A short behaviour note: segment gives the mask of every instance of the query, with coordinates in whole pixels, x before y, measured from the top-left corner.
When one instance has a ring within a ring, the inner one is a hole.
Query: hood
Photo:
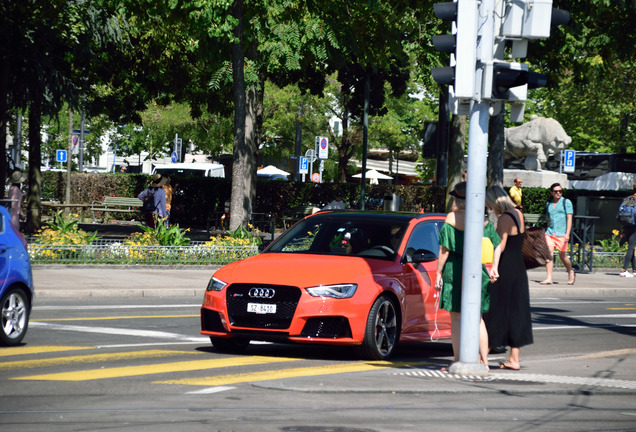
[[[227,283],[252,283],[290,285],[304,287],[342,283],[361,283],[363,278],[371,278],[372,266],[377,271],[393,264],[387,261],[369,260],[357,257],[289,254],[283,253],[264,253],[227,265],[215,272],[214,276]]]

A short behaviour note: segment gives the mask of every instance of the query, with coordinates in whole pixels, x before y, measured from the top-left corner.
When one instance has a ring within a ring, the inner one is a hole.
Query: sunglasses
[[[562,193],[562,189],[558,189],[560,190],[554,190],[551,192],[556,193]]]

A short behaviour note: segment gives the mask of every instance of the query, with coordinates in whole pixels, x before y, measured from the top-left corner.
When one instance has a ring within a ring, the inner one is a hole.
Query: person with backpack
[[[624,258],[623,268],[620,274],[621,277],[632,277],[636,276],[636,258],[635,254],[636,242],[636,183],[633,183],[633,194],[624,199],[620,207],[617,216],[618,221],[622,224],[623,230],[623,235],[621,239],[621,243],[628,242],[628,248]],[[632,272],[628,272],[628,268],[631,261]]]
[[[142,210],[147,225],[152,228],[156,228],[156,222],[158,219],[165,220],[167,217],[166,202],[166,195],[163,187],[167,182],[167,178],[158,173],[153,176],[149,187],[140,193],[138,197],[142,202]]]
[[[546,205],[546,212],[548,219],[548,225],[545,236],[548,247],[550,251],[558,250],[560,258],[568,273],[568,285],[574,285],[575,281],[575,274],[570,260],[567,255],[567,249],[573,222],[573,205],[571,201],[563,197],[563,187],[558,183],[553,183],[550,188],[552,199]],[[549,260],[546,264],[547,278],[543,281],[539,283],[542,285],[552,285],[553,260]]]

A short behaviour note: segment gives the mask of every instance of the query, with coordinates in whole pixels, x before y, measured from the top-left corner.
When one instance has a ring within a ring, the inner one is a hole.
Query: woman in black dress
[[[500,368],[516,370],[520,369],[519,357],[520,347],[528,345],[533,343],[532,327],[530,307],[528,279],[522,253],[522,246],[525,233],[524,218],[522,212],[515,208],[515,205],[503,188],[499,186],[493,186],[488,189],[486,195],[486,205],[494,212],[498,219],[496,230],[501,238],[501,256],[499,264],[499,279],[490,286],[491,305],[490,310],[485,319],[489,340],[491,347],[502,346],[511,346],[509,360],[501,363]]]

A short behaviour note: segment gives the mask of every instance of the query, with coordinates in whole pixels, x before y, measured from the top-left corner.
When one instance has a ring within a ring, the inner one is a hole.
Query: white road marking
[[[33,306],[33,310],[53,310],[57,311],[78,310],[102,310],[125,309],[148,309],[171,308],[200,308],[202,304],[198,303],[196,304],[185,304],[151,305],[97,305],[75,306],[66,306],[68,305],[60,306]]]
[[[195,391],[186,392],[185,394],[210,394],[234,389],[237,387],[225,386],[217,386],[215,387],[211,387]]]
[[[43,327],[54,330],[71,331],[90,333],[110,334],[114,335],[131,336],[152,338],[167,339],[182,341],[198,342],[202,337],[194,337],[178,334],[158,331],[129,329],[106,327],[93,327],[70,325],[57,324],[38,322],[32,322],[28,325],[32,327]]]

